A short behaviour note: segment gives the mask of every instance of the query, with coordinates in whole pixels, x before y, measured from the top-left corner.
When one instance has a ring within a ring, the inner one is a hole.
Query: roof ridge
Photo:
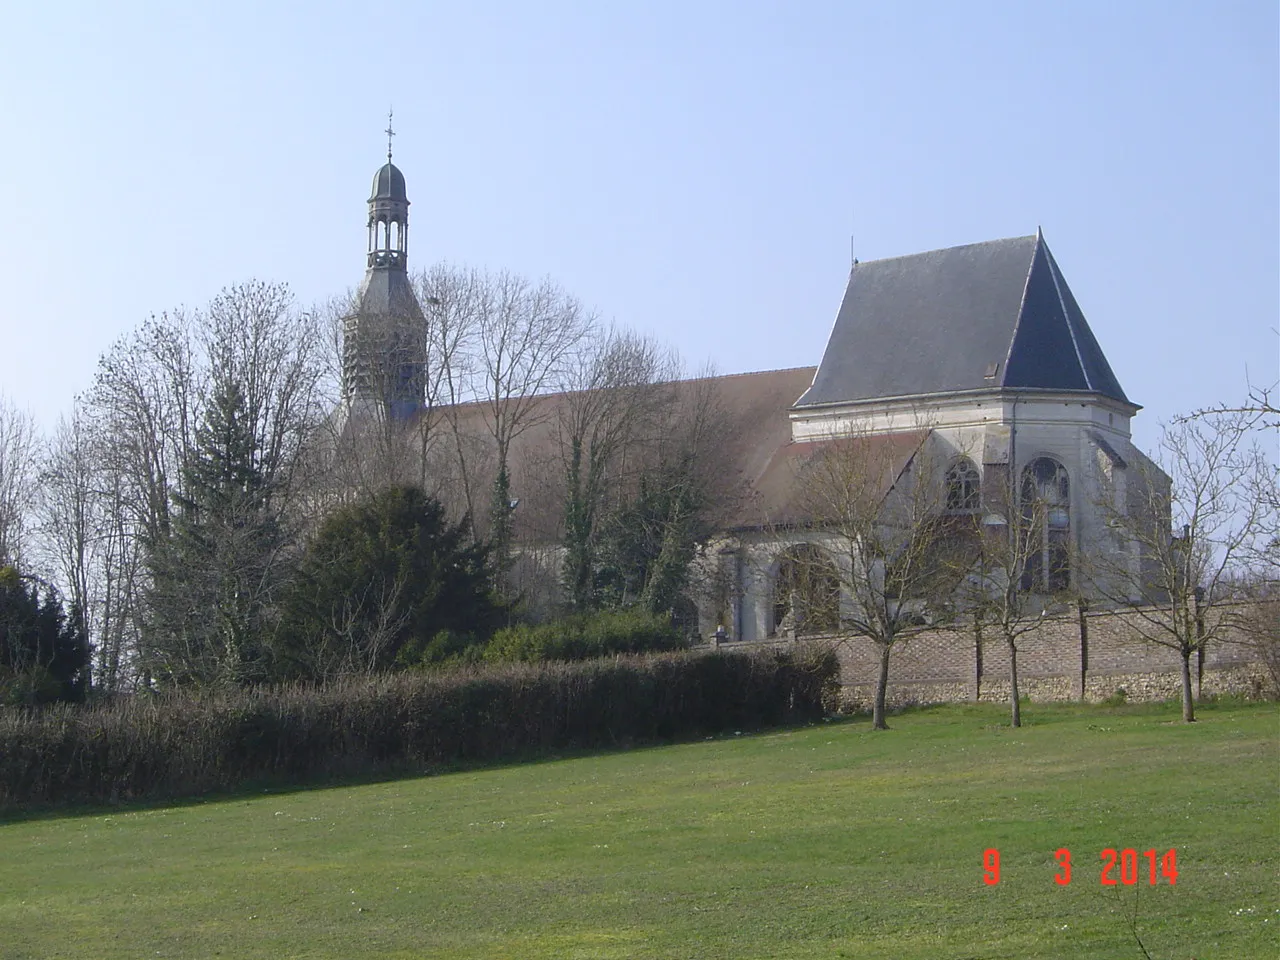
[[[736,373],[720,374],[687,378],[678,378],[670,382],[695,382],[701,380],[718,380],[775,373],[796,372],[815,368],[816,364],[805,364],[784,368],[774,368],[762,370],[742,371]]]
[[[1015,345],[1021,328],[1037,252],[1043,242],[1043,238],[1038,227],[1035,237],[1036,244],[1029,259],[1023,283],[1023,287],[1014,324],[1009,340],[1009,344],[1003,362],[1003,368],[1000,372],[999,383],[1002,388],[1008,387],[1007,380],[1009,367]]]
[[[814,365],[801,366],[759,371],[750,371],[731,374],[719,374],[711,376],[679,378],[652,382],[651,386],[674,386],[746,377],[799,372],[815,369]],[[574,390],[557,390],[521,395],[517,399],[545,401],[576,395],[589,391],[585,388]],[[460,401],[456,403],[440,403],[435,406],[440,409],[448,408],[459,409],[470,406],[491,404],[494,398],[486,397]]]
[[[1008,237],[935,248],[929,250],[859,261],[854,266],[865,266],[883,263],[894,260],[900,260],[926,256],[932,254],[974,247],[993,246],[999,244],[1037,239],[1037,234]]]

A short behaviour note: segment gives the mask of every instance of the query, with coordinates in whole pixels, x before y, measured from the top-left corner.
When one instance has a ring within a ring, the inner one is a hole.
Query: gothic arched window
[[[1055,593],[1069,589],[1071,582],[1070,555],[1070,481],[1065,467],[1052,458],[1042,457],[1029,463],[1022,473],[1021,498],[1021,516],[1031,535],[1022,578],[1022,589],[1031,592]]]
[[[948,512],[961,512],[977,510],[980,505],[980,477],[974,464],[967,458],[962,458],[953,464],[946,474],[946,508]]]

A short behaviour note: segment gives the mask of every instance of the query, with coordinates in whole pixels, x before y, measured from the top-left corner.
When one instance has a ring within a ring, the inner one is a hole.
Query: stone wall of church
[[[1103,700],[1123,691],[1127,701],[1164,700],[1180,694],[1180,658],[1176,652],[1143,639],[1133,624],[1138,614],[1130,612],[1092,612],[1084,615],[1086,642],[1082,644],[1080,616],[1049,617],[1018,640],[1019,692],[1032,701]],[[980,644],[971,625],[960,629],[934,629],[917,634],[893,649],[888,700],[893,706],[963,701],[1008,701],[1008,652],[1003,639],[988,628]],[[1224,641],[1209,643],[1203,668],[1202,693],[1259,696],[1272,693],[1270,675],[1242,639],[1228,632]],[[842,699],[849,709],[863,709],[872,703],[879,662],[879,649],[864,637],[841,639],[836,646],[841,665]],[[766,644],[785,645],[795,640],[776,639],[759,643],[729,643],[728,648],[748,648]],[[1192,658],[1193,681],[1199,664]]]

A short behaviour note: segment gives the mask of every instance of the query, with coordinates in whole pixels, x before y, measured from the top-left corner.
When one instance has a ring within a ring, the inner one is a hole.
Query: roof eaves
[[[847,407],[868,407],[882,404],[909,401],[935,401],[940,397],[957,398],[989,396],[1002,397],[1022,396],[1028,394],[1059,395],[1093,395],[1131,409],[1135,413],[1144,407],[1131,401],[1117,398],[1093,389],[1082,390],[1054,387],[1013,387],[1000,385],[986,388],[976,388],[929,393],[819,402],[807,404],[797,404],[790,407],[788,413],[803,413]]]

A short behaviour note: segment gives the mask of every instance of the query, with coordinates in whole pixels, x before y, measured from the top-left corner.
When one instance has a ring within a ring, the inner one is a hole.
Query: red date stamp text
[[[1137,885],[1144,877],[1148,885],[1155,886],[1163,881],[1170,885],[1176,885],[1178,874],[1175,848],[1161,854],[1155,849],[1139,852],[1132,848],[1117,849],[1107,848],[1100,852],[1101,863],[1099,877],[1101,886]],[[989,848],[983,851],[983,884],[995,887],[1000,881],[1000,854],[997,848]],[[1058,868],[1053,881],[1060,886],[1070,885],[1073,878],[1073,865],[1071,851],[1062,847],[1053,854]]]

